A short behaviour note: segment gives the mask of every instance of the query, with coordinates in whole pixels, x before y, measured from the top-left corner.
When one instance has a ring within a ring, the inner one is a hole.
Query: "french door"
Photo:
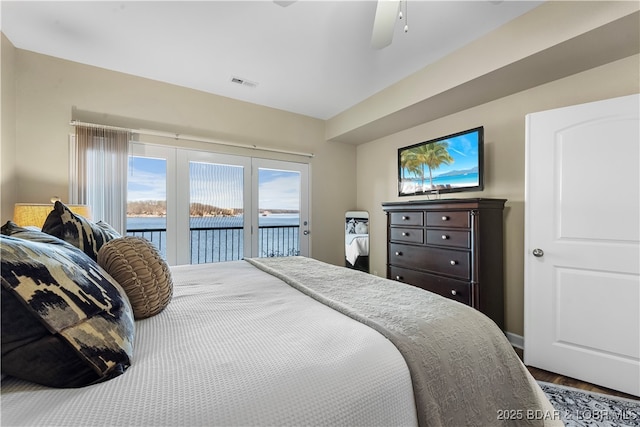
[[[252,255],[259,257],[309,255],[309,236],[310,232],[308,206],[308,164],[286,162],[253,158],[252,163],[252,206],[258,206],[252,210],[251,228],[257,236],[252,239]]]
[[[165,260],[172,265],[176,264],[177,255],[176,237],[177,233],[176,208],[176,150],[166,147],[136,143],[131,143],[129,157],[127,183],[127,203],[126,234],[143,237],[151,241],[160,251]]]
[[[134,143],[130,157],[127,233],[148,238],[159,248],[170,265],[231,261],[249,257],[309,255],[308,164],[270,160]]]

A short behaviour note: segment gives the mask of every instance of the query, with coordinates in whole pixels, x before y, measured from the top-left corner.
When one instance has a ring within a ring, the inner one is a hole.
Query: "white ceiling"
[[[1,30],[17,48],[156,80],[322,119],[330,118],[479,37],[539,5],[542,1],[436,1],[410,0],[401,4],[406,16],[396,27],[392,45],[380,50],[371,49],[370,43],[376,7],[376,1],[320,1],[300,0],[284,7],[270,0],[252,1],[67,1],[3,1],[1,5]],[[257,84],[253,87],[230,82],[233,76]],[[408,21],[409,31],[404,34],[403,27]]]

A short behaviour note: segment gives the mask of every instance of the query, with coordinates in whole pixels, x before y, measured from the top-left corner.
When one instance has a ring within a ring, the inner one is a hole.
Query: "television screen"
[[[484,127],[478,127],[472,129],[423,142],[398,149],[398,180],[399,196],[403,196],[446,193],[466,191],[483,191],[483,141]]]

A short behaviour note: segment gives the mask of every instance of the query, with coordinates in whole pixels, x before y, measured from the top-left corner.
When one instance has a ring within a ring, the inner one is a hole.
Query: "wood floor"
[[[614,390],[609,389],[561,375],[536,368],[527,366],[527,368],[532,375],[537,380],[560,385],[567,386],[589,391],[637,400],[640,400],[640,398],[635,396],[630,395]],[[521,359],[523,359],[523,353],[522,349],[515,348],[516,352]]]

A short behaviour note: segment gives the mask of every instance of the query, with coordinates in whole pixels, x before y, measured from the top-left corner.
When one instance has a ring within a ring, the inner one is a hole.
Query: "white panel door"
[[[618,98],[527,115],[525,218],[525,364],[628,393],[640,396],[640,146],[639,95]]]

